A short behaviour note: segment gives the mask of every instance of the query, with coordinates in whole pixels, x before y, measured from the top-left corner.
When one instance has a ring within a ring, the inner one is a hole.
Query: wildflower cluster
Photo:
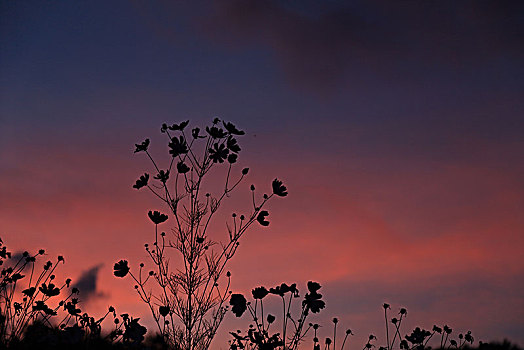
[[[57,344],[67,344],[71,345],[83,343],[88,343],[93,339],[111,342],[122,339],[126,343],[133,343],[137,344],[143,340],[139,338],[128,322],[119,325],[119,320],[113,307],[109,307],[105,315],[97,319],[82,311],[79,305],[79,289],[72,284],[72,280],[68,278],[62,283],[57,283],[55,272],[59,265],[65,263],[65,259],[61,256],[57,257],[55,261],[47,260],[39,269],[38,261],[46,255],[44,248],[33,254],[26,251],[21,254],[12,255],[0,238],[0,264],[2,268],[0,278],[0,348],[5,348],[25,346],[29,339],[26,335],[27,331],[36,327],[43,327],[48,335],[45,341]],[[101,338],[102,323],[109,315],[113,316],[115,327],[108,335]]]
[[[311,329],[317,330],[319,326],[310,323],[306,327],[306,320],[310,312],[318,313],[326,306],[319,291],[321,287],[319,283],[310,281],[307,285],[308,291],[302,301],[300,315],[294,317],[291,313],[292,301],[300,298],[299,291],[295,283],[289,285],[285,283],[269,289],[262,286],[252,289],[252,296],[255,304],[248,302],[242,294],[232,294],[230,301],[232,312],[240,318],[247,309],[254,323],[250,325],[248,330],[242,335],[242,331],[230,332],[234,339],[229,342],[230,349],[296,349]],[[269,295],[274,295],[281,298],[283,310],[281,320],[281,331],[271,334],[270,329],[277,319],[273,314],[264,314],[264,299]]]
[[[237,139],[246,133],[233,124],[216,118],[204,130],[194,126],[189,132],[189,120],[170,125],[163,123],[159,131],[167,137],[168,154],[166,166],[162,167],[153,158],[149,150],[150,142],[149,138],[135,145],[135,153],[144,154],[151,161],[153,172],[141,174],[132,187],[136,189],[147,189],[164,203],[167,213],[155,210],[149,211],[148,216],[155,228],[154,242],[145,244],[145,249],[153,267],[146,272],[144,263],[140,264],[138,271],[132,271],[125,259],[114,264],[114,276],[119,277],[129,276],[134,280],[135,289],[142,301],[148,305],[159,332],[172,347],[182,349],[208,349],[228,308],[227,301],[230,294],[230,273],[224,269],[238,248],[240,239],[254,222],[267,227],[269,213],[264,206],[274,197],[286,197],[287,189],[280,180],[274,179],[271,186],[271,193],[257,197],[255,186],[251,185],[252,208],[249,213],[238,215],[234,213],[226,225],[228,235],[225,240],[213,241],[209,234],[212,220],[224,201],[243,181],[248,174],[249,168],[234,171],[241,148]],[[224,172],[224,185],[218,192],[212,193],[204,190],[210,170],[221,167]],[[158,226],[167,222],[172,226],[170,230],[160,230]]]

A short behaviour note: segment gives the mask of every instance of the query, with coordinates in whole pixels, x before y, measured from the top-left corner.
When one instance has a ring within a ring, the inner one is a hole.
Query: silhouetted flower
[[[149,177],[149,174],[145,173],[144,175],[140,176],[141,177],[137,180],[136,181],[135,185],[133,185],[133,188],[139,189],[143,187],[147,186]]]
[[[354,335],[352,331],[349,329],[347,329],[346,332],[347,335]]]
[[[269,293],[281,296],[282,297],[287,293],[292,291],[291,287],[286,284],[287,283],[283,283],[279,286],[277,286],[273,288],[270,288]],[[294,284],[295,288],[296,290],[296,284]]]
[[[227,157],[229,153],[229,150],[224,146],[226,145],[222,144],[215,143],[212,148],[209,148],[209,152],[210,154],[209,156],[211,160],[216,163],[218,162],[223,163],[224,161]]]
[[[224,121],[223,123],[224,127],[230,134],[239,135],[244,135],[245,133],[246,132],[237,129],[235,125],[230,122],[225,123]]]
[[[474,339],[471,334],[471,331],[468,331],[465,336],[465,340],[470,343],[473,344]]]
[[[308,290],[312,293],[316,293],[321,287],[321,286],[318,282],[308,281],[307,286]]]
[[[254,288],[252,291],[253,298],[256,299],[263,299],[269,293],[267,289],[265,287],[261,286],[261,287]]]
[[[329,345],[333,342],[332,341],[328,336],[325,340],[325,344],[328,345]]]
[[[201,136],[199,135],[200,131],[200,128],[196,127],[193,129],[192,130],[192,135],[194,139],[201,138],[205,138],[205,136]]]
[[[139,318],[135,319],[131,319],[130,321],[124,323],[125,331],[123,335],[123,339],[124,343],[131,341],[135,344],[140,344],[144,340],[144,336],[148,330],[146,328],[138,323]]]
[[[214,139],[221,139],[225,137],[226,135],[226,134],[223,129],[214,126],[210,128],[206,126],[206,130],[210,136]]]
[[[120,260],[119,262],[115,263],[114,268],[114,275],[117,277],[124,277],[128,274],[129,270],[128,263],[126,260]]]
[[[150,143],[150,141],[149,139],[145,139],[141,144],[135,144],[136,149],[135,149],[134,153],[140,152],[143,151],[147,151],[148,147]]]
[[[168,125],[165,123],[163,123],[160,130],[162,132],[160,133],[165,133],[168,128]]]
[[[39,286],[39,290],[45,295],[49,297],[55,296],[60,294],[60,289],[56,287],[55,286],[52,282],[47,285],[44,283],[43,282],[40,288]]]
[[[384,303],[383,306],[383,307],[385,310],[390,309],[391,309],[390,305],[388,303]]]
[[[238,157],[237,154],[231,153],[227,158],[227,159],[230,164],[234,164],[237,160]]]
[[[407,315],[407,309],[403,308],[401,308],[399,312],[399,314],[403,315]]]
[[[237,140],[234,138],[230,136],[227,139],[226,144],[228,149],[232,152],[236,153],[240,152],[241,149],[237,143]]]
[[[168,216],[164,214],[162,214],[158,211],[149,211],[148,213],[148,217],[157,225],[164,222],[168,219]]]
[[[283,197],[287,196],[287,189],[282,183],[282,181],[277,180],[279,179],[274,179],[272,183],[272,185],[273,193],[278,196]]]
[[[170,149],[169,153],[174,157],[176,157],[182,154],[184,154],[188,153],[188,150],[186,142],[183,136],[179,136],[179,138],[175,137],[171,138],[171,142],[168,145]]]
[[[432,330],[434,331],[432,332],[436,332],[440,334],[442,333],[442,329],[436,325],[434,325]]]
[[[445,324],[444,329],[445,333],[450,334],[452,333],[452,329],[446,325]]]
[[[45,301],[36,301],[35,305],[32,306],[33,310],[36,311],[41,311],[48,315],[55,316],[53,315],[57,315],[57,314],[54,310],[49,308],[44,302]]]
[[[266,222],[265,217],[269,215],[268,211],[262,210],[264,211],[260,211],[258,215],[256,220],[258,221],[260,225],[264,226],[268,226],[269,225],[269,221],[267,221]]]
[[[164,317],[165,317],[169,314],[170,310],[171,309],[167,306],[160,306],[159,309],[159,313]]]
[[[158,174],[155,177],[154,175],[154,179],[160,180],[161,182],[165,184],[169,178],[169,170],[165,171],[164,170],[160,170]]]
[[[183,122],[179,123],[181,124],[177,124],[175,123],[168,127],[168,129],[174,131],[178,130],[183,131],[186,126],[188,125],[189,121],[188,119],[187,121]]]
[[[319,294],[311,294],[307,293],[302,304],[306,307],[306,313],[310,310],[314,313],[318,313],[322,309],[325,307],[325,302],[321,300],[320,301],[321,295]]]
[[[408,350],[409,348],[408,342],[406,340],[402,340],[400,343],[400,349],[403,349]]]
[[[217,117],[215,117],[212,122],[214,125],[218,124],[221,120]]]
[[[242,316],[242,314],[246,311],[247,307],[247,302],[245,298],[242,294],[232,294],[230,300],[230,305],[232,305],[232,312],[238,317]]]
[[[64,307],[64,311],[65,310],[70,314],[74,316],[79,316],[81,312],[81,309],[76,308],[76,303],[71,302],[67,302]]]
[[[411,335],[407,335],[405,336],[406,340],[407,340],[413,344],[421,344],[424,342],[425,338],[431,335],[432,334],[428,331],[417,327],[412,331]]]
[[[332,321],[333,323],[337,324],[339,320],[337,319],[339,318],[333,318]]]
[[[451,339],[450,342],[451,346],[453,346],[457,347],[457,344],[455,340]]]
[[[36,290],[36,288],[35,287],[31,287],[22,291],[23,294],[29,297],[32,297],[34,294]]]
[[[275,316],[274,316],[270,314],[268,314],[267,317],[267,322],[270,324],[274,322],[275,320]]]
[[[188,172],[190,169],[183,161],[177,163],[177,170],[178,172],[183,174]]]
[[[242,175],[247,175],[249,171],[249,168],[243,168],[242,171]]]

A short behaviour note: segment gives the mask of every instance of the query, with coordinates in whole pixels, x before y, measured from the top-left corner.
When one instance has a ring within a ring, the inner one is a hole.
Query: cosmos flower
[[[43,282],[40,288],[39,286],[39,290],[45,295],[49,297],[55,296],[60,294],[60,289],[56,287],[55,286],[52,282],[47,285],[44,283]]]
[[[215,126],[214,126],[210,128],[206,126],[206,130],[210,136],[214,139],[220,139],[224,138],[227,134],[224,131],[224,130]]]
[[[241,149],[238,144],[236,139],[230,136],[229,136],[226,142],[227,148],[232,152],[236,153],[240,152]]]
[[[135,144],[136,149],[135,149],[134,153],[140,152],[143,151],[147,151],[148,147],[150,143],[150,141],[149,139],[145,139],[141,144]]]
[[[170,310],[171,309],[167,306],[160,306],[159,309],[159,313],[164,317],[165,317],[169,314]]]
[[[237,129],[235,125],[230,122],[225,123],[224,121],[223,123],[224,127],[230,134],[237,135],[244,135],[245,133],[246,132]]]
[[[177,163],[177,171],[182,174],[187,173],[190,169],[183,161]]]
[[[272,183],[272,185],[273,193],[278,196],[283,197],[287,196],[287,188],[283,185],[282,181],[278,180],[279,179],[274,179]]]
[[[232,294],[230,300],[230,305],[232,305],[232,312],[238,317],[242,316],[242,314],[246,311],[247,307],[247,302],[245,298],[242,294]]]
[[[158,211],[149,211],[148,213],[148,217],[157,225],[164,222],[168,219],[168,216],[164,214],[162,214]]]
[[[229,153],[229,150],[224,146],[226,145],[222,144],[215,143],[212,148],[209,149],[210,156],[209,156],[211,160],[215,163],[220,162],[218,163],[223,163],[224,161],[227,157]]]
[[[178,130],[183,131],[185,127],[189,124],[189,120],[182,122],[179,124],[172,124],[172,125],[168,127],[168,129],[174,131]]]
[[[160,170],[158,174],[154,176],[154,179],[160,180],[161,182],[165,184],[169,178],[169,170],[165,171],[164,170]]]
[[[125,260],[120,260],[119,262],[115,263],[114,268],[114,274],[116,277],[120,277],[122,278],[126,276],[130,270],[128,266],[128,262]]]
[[[139,176],[141,177],[137,180],[136,181],[135,185],[133,185],[133,188],[139,189],[143,187],[147,186],[149,177],[149,174],[145,173],[143,174],[145,175]]]
[[[170,149],[169,153],[173,156],[171,157],[176,157],[182,154],[184,154],[188,153],[188,150],[186,142],[183,136],[179,136],[179,138],[175,137],[171,138],[171,142],[168,145]]]
[[[256,220],[258,221],[260,225],[264,226],[268,226],[269,225],[269,221],[265,220],[265,217],[269,215],[269,212],[264,210],[262,211],[260,211],[258,215]]]

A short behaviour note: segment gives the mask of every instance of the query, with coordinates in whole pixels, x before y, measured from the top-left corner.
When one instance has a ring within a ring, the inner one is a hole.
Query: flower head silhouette
[[[165,184],[169,178],[169,170],[165,171],[160,169],[158,174],[154,176],[154,179],[160,180],[161,182]]]
[[[175,137],[171,138],[171,142],[168,145],[170,149],[169,152],[172,156],[172,157],[176,157],[182,154],[184,154],[188,153],[188,150],[186,142],[184,137],[183,136],[179,136],[179,138]]]
[[[162,214],[158,211],[149,211],[148,213],[148,217],[149,217],[151,221],[157,225],[164,222],[168,219],[168,216],[164,214]]]
[[[191,169],[183,162],[181,161],[177,163],[177,171],[182,174],[186,173]]]
[[[246,132],[237,129],[235,125],[230,122],[225,123],[224,121],[223,123],[224,127],[230,134],[237,135],[244,135],[245,133]]]
[[[119,262],[115,263],[114,268],[114,274],[116,277],[120,277],[122,278],[126,276],[130,270],[128,266],[128,262],[125,260],[120,260]]]
[[[283,197],[287,196],[287,188],[283,185],[282,181],[278,180],[279,179],[274,179],[272,183],[272,185],[273,193],[278,196]]]
[[[169,130],[175,131],[180,130],[178,131],[183,131],[185,127],[189,124],[189,120],[182,122],[179,124],[177,124],[175,123],[168,127]]]
[[[141,177],[137,180],[136,181],[135,185],[133,185],[133,188],[138,189],[142,188],[143,187],[147,186],[149,178],[149,174],[145,173],[143,174],[145,175],[139,176]]]
[[[209,149],[209,154],[210,152],[209,158],[215,163],[220,162],[218,163],[223,163],[224,161],[227,157],[229,153],[229,150],[224,146],[226,145],[222,144],[215,143],[212,148]]]
[[[210,136],[214,139],[220,139],[224,138],[227,134],[224,131],[224,130],[215,126],[214,126],[210,128],[206,126],[206,130]]]
[[[254,288],[252,291],[253,298],[256,299],[262,299],[266,296],[267,296],[269,292],[265,287],[261,286],[261,287]]]
[[[260,225],[264,226],[268,226],[269,225],[269,221],[265,220],[265,217],[269,215],[269,212],[265,210],[261,210],[263,211],[260,211],[257,217],[257,221],[258,221]]]
[[[245,298],[242,294],[232,294],[230,300],[230,305],[232,305],[232,312],[238,317],[242,316],[242,314],[246,311],[247,307],[247,302]]]
[[[141,144],[135,144],[136,149],[135,149],[134,153],[140,152],[145,151],[143,152],[147,151],[148,147],[150,143],[150,141],[149,139],[145,139]]]

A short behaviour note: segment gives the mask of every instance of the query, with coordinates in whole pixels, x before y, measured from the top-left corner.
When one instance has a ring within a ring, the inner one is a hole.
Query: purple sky
[[[270,227],[248,236],[231,265],[235,289],[246,291],[259,285],[296,282],[303,290],[308,279],[321,281],[328,305],[323,319],[337,318],[358,333],[357,344],[371,331],[382,335],[381,302],[410,309],[410,322],[427,327],[446,321],[462,332],[471,328],[479,340],[509,339],[523,346],[524,312],[524,265],[522,261],[524,226],[524,3],[515,1],[350,1],[232,1],[210,2],[66,1],[28,2],[3,1],[0,8],[0,235],[13,250],[44,247],[69,258],[65,273],[88,276],[93,286],[89,305],[94,308],[118,303],[146,316],[148,310],[138,302],[128,281],[115,280],[110,273],[113,262],[124,257],[134,261],[143,260],[142,244],[150,238],[151,228],[144,213],[160,204],[130,187],[148,165],[145,160],[132,154],[133,144],[147,137],[160,145],[159,125],[190,119],[193,125],[205,125],[216,115],[245,129],[243,162],[253,170],[253,181],[261,187],[278,175],[289,187],[290,197],[273,205]],[[223,325],[224,334],[235,321],[232,316]],[[280,246],[281,254],[267,253]]]

